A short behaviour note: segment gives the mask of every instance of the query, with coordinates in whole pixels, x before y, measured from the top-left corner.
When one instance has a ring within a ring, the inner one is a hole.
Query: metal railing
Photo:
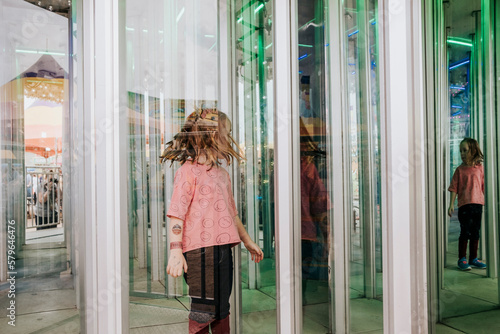
[[[37,230],[62,225],[63,221],[62,212],[62,203],[63,181],[62,175],[60,167],[26,167],[26,228],[36,228]]]

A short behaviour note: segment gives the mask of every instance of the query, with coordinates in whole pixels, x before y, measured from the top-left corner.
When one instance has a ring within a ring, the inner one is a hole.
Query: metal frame
[[[376,208],[375,201],[375,188],[376,180],[374,164],[372,156],[374,151],[372,118],[373,114],[370,74],[369,21],[367,13],[368,9],[367,0],[357,0],[357,13],[359,34],[356,34],[358,41],[358,49],[363,48],[359,54],[359,77],[361,91],[360,95],[359,124],[364,131],[360,131],[360,141],[367,144],[361,145],[360,160],[360,165],[362,169],[360,184],[360,204],[360,221],[362,224],[362,238],[364,265],[364,287],[366,298],[376,298],[376,292],[375,240],[375,212]]]
[[[472,137],[477,139],[481,147],[486,148],[486,143],[488,139],[487,134],[485,131],[485,113],[487,112],[486,103],[485,76],[489,75],[484,70],[484,66],[487,66],[483,62],[488,55],[485,56],[484,49],[484,44],[483,25],[482,27],[484,8],[482,10],[471,12],[475,20],[475,32],[473,41],[474,41],[472,53],[475,62],[471,63],[473,88],[475,93],[474,98],[475,107],[473,110],[471,126]],[[487,255],[486,234],[487,227],[480,230],[480,240],[481,240],[478,253]],[[482,219],[481,225],[486,227],[487,216],[488,214],[485,209]],[[489,264],[486,272],[490,273],[491,269]],[[487,195],[485,196],[486,204],[488,203]],[[487,173],[486,165],[485,167],[485,173]]]
[[[235,134],[234,138],[239,138],[239,128],[234,125],[239,124],[237,101],[235,97],[238,90],[238,84],[235,78],[235,74],[237,70],[236,57],[236,52],[234,44],[236,38],[234,34],[236,28],[234,17],[232,14],[235,10],[234,4],[228,1],[225,5],[225,12],[224,16],[228,23],[223,27],[219,24],[219,30],[223,28],[226,38],[220,38],[220,40],[226,40],[229,42],[219,45],[224,50],[220,53],[226,55],[228,71],[227,76],[222,76],[227,78],[227,90],[229,93],[229,98],[227,102],[227,111],[231,111],[231,118],[233,122],[233,130]],[[231,296],[231,307],[230,311],[231,315],[231,333],[241,333],[243,326],[242,316],[243,317],[241,269],[241,245],[233,248],[233,261],[234,265],[233,286],[233,292]],[[240,175],[237,166],[233,166],[232,171],[232,180],[239,179]],[[233,193],[235,198],[235,202],[238,203],[238,184],[233,181]],[[224,111],[224,105],[221,106]]]
[[[292,121],[291,114],[298,115],[298,105],[291,104],[293,100],[292,93],[296,85],[297,78],[291,55],[295,55],[294,44],[296,26],[291,19],[295,13],[289,0],[275,0],[274,5],[273,59],[275,66],[275,80],[274,84],[275,98],[274,103],[275,117],[274,121],[275,167],[275,186],[276,235],[279,236],[276,240],[277,327],[277,332],[294,334],[300,331],[302,321],[298,307],[302,307],[300,297],[296,288],[300,281],[300,277],[297,273],[297,251],[294,246],[298,237],[294,227],[297,218],[293,210],[297,200],[294,197],[294,192],[289,190],[293,182],[294,168],[289,161],[294,161]]]
[[[496,76],[492,74],[495,68],[495,54],[493,26],[495,24],[494,1],[488,0],[482,2],[483,6],[481,12],[481,20],[483,24],[482,35],[482,77],[481,86],[484,86],[484,97],[483,108],[480,113],[483,115],[483,144],[485,159],[484,163],[485,179],[485,202],[484,227],[482,230],[482,240],[485,241],[481,248],[485,250],[485,254],[488,261],[487,273],[489,278],[497,278],[499,269],[498,264],[498,254],[495,250],[499,248],[498,239],[498,229],[497,225],[498,211],[496,203],[498,203],[497,175],[496,170],[498,164],[498,160],[496,142],[497,144],[496,121],[497,117],[495,108],[496,92],[495,88]]]
[[[126,226],[127,208],[120,203],[127,203],[126,162],[126,136],[128,115],[126,111],[127,101],[122,79],[124,62],[116,61],[123,53],[125,28],[124,23],[124,6],[117,0],[106,2],[95,1],[77,1],[77,53],[81,60],[78,64],[79,76],[78,94],[81,98],[77,110],[78,117],[83,121],[74,135],[74,139],[79,150],[82,168],[79,173],[79,193],[75,196],[78,200],[78,224],[83,225],[79,239],[84,242],[77,245],[81,267],[79,290],[80,288],[82,312],[85,316],[81,318],[81,331],[87,333],[113,332],[128,333],[128,232]]]
[[[495,73],[492,77],[500,77],[500,53],[497,51],[500,50],[500,39],[498,33],[500,30],[500,25],[496,24],[492,33],[494,34],[493,47],[492,51],[494,55],[495,70],[494,68]],[[497,139],[496,144],[497,152],[496,150],[497,158],[500,157],[500,147],[498,144],[500,140],[499,133],[500,135],[500,122],[497,121],[496,129]],[[494,19],[497,20],[500,16],[500,5],[494,2],[492,8],[492,14]],[[496,83],[494,92],[495,96],[500,96],[500,85]],[[496,111],[500,106],[500,99],[497,99],[494,106]],[[500,164],[497,163],[496,168],[496,175],[500,175],[499,173],[500,169]],[[497,229],[497,235],[496,233],[497,240],[500,240],[500,229]],[[500,299],[500,280],[498,280],[498,287],[499,301]],[[497,188],[497,196],[500,197],[500,189]],[[500,212],[496,214],[498,218],[500,216]],[[497,272],[500,272],[500,268],[499,268]],[[499,260],[497,259],[497,265]]]
[[[383,184],[382,193],[383,216],[382,221],[383,236],[384,306],[384,331],[391,333],[425,332],[427,328],[427,315],[426,308],[427,294],[425,289],[426,283],[426,260],[425,216],[425,171],[425,152],[418,147],[426,140],[423,134],[424,125],[423,114],[422,42],[421,29],[422,8],[419,2],[399,2],[398,6],[389,8],[389,1],[382,1],[379,5],[379,22],[383,23],[380,36],[381,89],[382,179],[387,181]]]
[[[341,157],[336,159],[330,159],[331,170],[343,171],[350,170],[350,151],[342,149],[349,146],[349,136],[344,133],[344,129],[348,129],[348,119],[342,111],[346,110],[347,98],[345,88],[345,81],[346,65],[344,60],[345,50],[345,43],[343,6],[341,2],[335,2],[329,6],[329,45],[338,45],[338,48],[329,48],[329,69],[328,74],[331,100],[329,104],[330,112],[329,126],[331,139],[329,157]],[[350,207],[349,202],[345,200],[344,193],[350,191],[350,175],[346,173],[333,173],[329,189],[333,189],[333,218],[329,225],[333,226],[330,237],[333,241],[330,245],[330,254],[329,265],[333,270],[329,282],[333,304],[330,311],[333,330],[338,333],[349,333],[350,322],[348,316],[350,307],[349,286],[349,274],[346,263],[348,251],[345,246],[349,236],[349,231],[346,227],[345,220],[350,221]]]
[[[435,166],[440,160],[435,152],[436,140],[435,125],[436,121],[434,116],[439,95],[435,94],[437,85],[435,71],[436,49],[434,45],[435,36],[434,23],[436,20],[436,2],[429,3],[427,0],[422,0],[423,12],[422,16],[424,40],[427,41],[424,45],[425,67],[424,71],[426,87],[425,96],[426,136],[427,140],[423,146],[424,151],[429,152],[427,156],[426,177],[429,185],[437,184],[437,175]],[[426,258],[429,264],[427,278],[429,282],[428,287],[427,301],[428,309],[428,320],[427,324],[429,333],[434,333],[438,317],[438,313],[434,309],[435,301],[438,301],[440,288],[436,278],[439,272],[436,265],[441,262],[436,262],[437,246],[437,225],[436,212],[440,206],[439,197],[436,191],[427,186],[427,211],[426,215],[427,221],[427,234],[428,252]]]
[[[299,108],[299,100],[300,84],[298,76],[299,66],[298,61],[295,60],[299,52],[298,47],[298,10],[297,1],[292,1],[290,8],[290,33],[290,43],[291,73],[291,102],[291,108],[289,109],[291,120],[290,126],[291,134],[291,156],[292,178],[291,189],[293,194],[292,199],[291,213],[293,218],[289,221],[292,222],[291,230],[293,235],[292,239],[293,253],[292,272],[294,272],[293,290],[295,303],[294,305],[295,309],[294,328],[302,329],[303,324],[302,275],[302,255],[301,222],[301,195],[300,176],[301,172],[300,159],[300,136],[296,135],[300,133]],[[280,60],[276,58],[276,63]]]

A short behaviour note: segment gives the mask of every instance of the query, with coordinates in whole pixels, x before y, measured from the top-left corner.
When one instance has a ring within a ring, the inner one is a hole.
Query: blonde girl
[[[239,161],[244,157],[232,147],[235,141],[230,135],[231,123],[226,114],[216,110],[203,109],[196,111],[189,115],[182,129],[167,146],[160,158],[162,162],[169,161],[179,161],[181,166],[175,174],[174,187],[167,215],[170,219],[169,229],[170,245],[170,255],[166,272],[173,277],[179,277],[183,270],[191,299],[191,308],[189,316],[189,333],[214,333],[229,333],[229,299],[232,287],[233,267],[231,248],[237,245],[242,241],[256,263],[263,259],[263,253],[259,246],[250,238],[239,218],[232,192],[230,177],[226,170],[221,167],[221,161],[225,160],[229,166],[233,160]]]
[[[458,249],[459,253],[458,267],[462,270],[471,270],[471,266],[480,269],[486,269],[486,264],[480,261],[477,257],[481,223],[482,210],[485,203],[484,194],[484,168],[482,164],[483,159],[483,155],[476,140],[471,138],[464,138],[460,144],[460,152],[463,163],[455,170],[451,183],[448,189],[451,193],[448,214],[451,217],[454,211],[454,205],[455,199],[458,195],[458,216],[461,230],[459,238],[459,245]],[[467,261],[466,255],[468,241],[469,243],[469,260]]]

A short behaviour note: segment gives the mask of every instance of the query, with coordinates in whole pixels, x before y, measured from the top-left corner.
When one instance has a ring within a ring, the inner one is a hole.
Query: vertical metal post
[[[451,110],[451,96],[449,91],[450,83],[450,54],[447,40],[451,29],[447,26],[444,30],[443,47],[444,53],[443,57],[444,61],[444,66],[442,82],[443,86],[441,87],[443,95],[442,100],[442,104],[443,108],[441,109],[442,131],[443,136],[441,136],[444,146],[444,158],[445,163],[442,172],[444,175],[445,197],[450,194],[447,190],[447,186],[451,179],[450,170],[450,166],[452,162],[449,137],[451,138],[450,134],[451,132],[450,120]],[[444,205],[445,216],[443,228],[443,263],[446,264],[447,260],[450,219],[447,218],[446,213],[447,205]],[[446,7],[443,6],[443,13],[446,18]]]
[[[349,269],[347,260],[349,243],[350,219],[352,212],[350,208],[351,201],[345,199],[351,198],[349,193],[351,188],[349,186],[351,177],[350,173],[332,173],[329,189],[333,189],[333,203],[334,211],[329,223],[331,227],[330,237],[332,241],[329,246],[329,266],[331,270],[329,277],[329,283],[333,305],[330,314],[331,332],[342,333],[350,333]],[[329,2],[328,11],[328,17],[329,27],[328,31],[330,48],[328,54],[330,67],[328,73],[329,83],[330,109],[328,122],[331,130],[329,137],[329,161],[330,171],[350,171],[350,152],[347,148],[350,140],[348,136],[342,134],[349,129],[349,117],[347,105],[346,76],[347,71],[345,58],[346,50],[346,37],[344,33],[344,10],[342,2]]]
[[[494,56],[495,67],[493,70],[493,78],[500,78],[500,40],[499,36],[500,30],[500,24],[493,24],[492,26],[494,37],[494,41],[492,53]],[[496,140],[496,158],[500,157],[500,145],[498,145],[500,139],[498,135],[500,132],[500,120],[498,116],[496,116],[496,131],[495,131],[497,135]],[[500,6],[497,2],[493,2],[492,10],[496,19],[500,18]],[[496,96],[500,96],[500,85],[497,81],[494,88],[494,93]],[[496,175],[500,175],[500,165],[496,159],[496,165],[495,167]],[[493,110],[500,110],[500,99],[496,99],[496,103]],[[497,191],[496,195],[500,197],[500,190],[498,186],[500,181],[497,177]],[[500,280],[498,280],[498,299],[500,302]],[[496,240],[500,240],[500,229],[497,229]],[[497,268],[496,274],[499,275],[500,268]],[[498,218],[499,213],[497,213]],[[497,263],[499,261],[497,258]],[[497,247],[500,247],[498,244]]]
[[[438,214],[438,209],[442,204],[440,200],[440,190],[431,185],[438,185],[439,174],[435,167],[440,159],[436,154],[429,154],[427,164],[427,178],[429,186],[427,190],[428,203],[427,208],[427,234],[428,252],[427,256],[428,268],[428,277],[429,283],[428,288],[427,303],[429,308],[428,317],[429,315],[428,329],[430,333],[435,333],[435,324],[438,320],[438,303],[434,302],[439,299],[440,281],[439,275],[443,272],[438,250],[438,231],[437,227],[442,220]],[[434,152],[439,145],[436,138],[438,138],[437,123],[435,116],[437,108],[438,99],[437,89],[439,76],[436,70],[438,49],[437,44],[437,33],[439,29],[440,16],[437,14],[442,12],[437,9],[442,6],[435,1],[431,2],[423,2],[424,8],[423,20],[424,32],[426,65],[425,69],[425,73],[427,73],[425,99],[427,103],[425,107],[426,113],[427,139],[426,144],[423,145],[423,149],[428,152]]]
[[[220,13],[219,16],[223,23],[219,23],[221,32],[220,38],[223,42],[221,44],[221,57],[226,57],[226,64],[228,72],[226,76],[222,76],[222,78],[227,77],[227,92],[229,96],[227,103],[228,111],[231,111],[231,118],[233,121],[233,133],[234,138],[240,138],[240,122],[238,109],[237,98],[238,87],[237,72],[238,66],[236,63],[236,26],[235,19],[236,7],[234,2],[228,2],[221,0],[219,2]],[[231,333],[241,333],[243,329],[242,291],[241,268],[241,246],[233,248],[234,275],[233,278],[233,292],[231,298]],[[240,202],[239,197],[241,189],[241,169],[236,164],[233,168],[233,191],[236,203]]]
[[[260,148],[260,174],[262,178],[260,182],[261,214],[262,218],[260,222],[263,226],[263,231],[264,251],[266,257],[271,257],[272,241],[272,223],[270,185],[269,179],[271,175],[270,171],[271,167],[271,161],[270,150],[268,149],[269,127],[267,120],[267,115],[268,109],[267,98],[268,94],[267,89],[267,75],[265,51],[265,34],[266,36],[264,11],[260,10],[258,16],[258,52],[257,56],[258,80],[259,97],[257,109],[259,114],[258,117],[260,135],[259,133],[260,142],[258,143]],[[260,228],[257,224],[255,231],[256,243],[259,240]],[[260,280],[260,275],[257,275],[257,287],[261,287]]]
[[[374,226],[376,214],[375,209],[375,188],[374,184],[377,180],[376,178],[373,157],[375,151],[372,138],[373,138],[372,131],[373,127],[372,120],[373,111],[371,94],[372,88],[370,78],[370,48],[368,7],[365,0],[357,0],[358,43],[359,55],[359,69],[358,67],[360,86],[359,97],[360,101],[359,120],[360,132],[359,130],[360,150],[360,220],[363,232],[362,234],[364,273],[364,284],[365,294],[367,298],[374,298],[376,295],[376,284],[375,279],[376,275],[375,260],[375,231]]]
[[[74,114],[73,102],[74,96],[74,81],[73,83],[74,74],[73,54],[74,54],[73,26],[72,17],[73,9],[70,5],[68,16],[68,53],[67,57],[68,61],[68,76],[64,90],[66,93],[64,99],[64,105],[67,112],[63,119],[63,124],[62,157],[62,173],[64,182],[63,187],[62,201],[63,205],[62,211],[64,219],[64,238],[67,249],[69,265],[69,268],[73,274],[76,272],[75,265],[75,251],[73,235],[74,227],[74,222],[72,214],[73,211],[71,199],[73,195],[72,182],[73,162],[71,156],[73,152],[73,142],[72,144],[73,129],[72,125]],[[73,279],[76,284],[76,278],[74,274]]]
[[[159,96],[149,97],[149,110],[146,110],[146,117],[149,117],[149,184],[150,214],[151,236],[151,265],[152,281],[158,281],[164,278],[163,270],[164,266],[163,248],[164,250],[163,236],[164,226],[163,207],[159,204],[163,202],[163,197],[161,191],[161,172],[159,158],[161,150],[160,115]],[[149,33],[154,34],[156,30],[153,30]]]
[[[298,169],[298,158],[294,150],[293,135],[298,133],[298,125],[296,131],[292,131],[296,122],[292,119],[298,115],[297,77],[298,65],[295,60],[297,53],[296,33],[297,29],[295,21],[296,13],[295,5],[288,0],[275,0],[273,12],[274,20],[273,48],[276,80],[274,84],[275,100],[274,134],[275,152],[275,199],[277,247],[277,263],[276,267],[277,283],[277,324],[279,333],[288,333],[293,334],[301,331],[302,321],[301,311],[302,305],[300,290],[301,282],[300,269],[300,247],[295,247],[300,238],[297,234],[297,227],[299,227],[300,211],[297,217],[297,199],[294,195],[297,187],[294,177]]]
[[[482,36],[482,32],[481,11],[475,11],[471,14],[475,17],[475,43],[473,47],[475,54],[475,61],[474,65],[475,69],[475,86],[476,112],[474,116],[475,123],[474,132],[475,137],[479,142],[481,147],[484,147],[483,137],[484,133],[484,114],[483,116],[484,108],[484,97],[483,99],[484,89],[482,84],[483,82],[483,72],[481,68],[483,57]]]
[[[383,1],[379,7],[380,19],[384,24],[380,34],[381,80],[381,123],[382,179],[387,181],[382,186],[383,210],[382,227],[383,231],[384,313],[384,331],[390,333],[420,333],[426,330],[426,302],[426,270],[425,217],[425,198],[424,193],[426,181],[424,176],[425,154],[419,147],[425,140],[423,133],[423,95],[421,2],[399,2],[398,10],[389,10],[390,1]]]
[[[484,60],[482,18],[482,10],[478,10],[471,13],[475,20],[475,35],[473,48],[473,52],[475,55],[474,70],[474,84],[475,94],[474,98],[476,107],[473,111],[474,113],[472,117],[474,121],[473,136],[479,143],[480,147],[485,148],[486,139],[485,126],[484,122],[486,109],[485,108],[486,97],[484,95],[485,91],[484,82]],[[486,237],[486,228],[480,230],[480,244],[479,252],[480,256],[486,255]],[[481,226],[486,227],[486,213],[484,213],[482,219]],[[489,273],[489,268],[487,270]]]
[[[258,192],[258,181],[256,177],[259,170],[257,166],[258,162],[257,149],[258,145],[257,140],[257,118],[256,114],[259,110],[256,87],[257,83],[257,62],[255,59],[258,55],[254,47],[259,48],[255,41],[255,34],[258,27],[256,25],[258,21],[252,7],[243,10],[241,14],[243,18],[242,23],[242,34],[241,41],[243,48],[243,70],[244,86],[245,112],[244,111],[245,118],[244,122],[245,126],[245,155],[246,159],[245,166],[246,171],[245,174],[247,210],[246,215],[247,230],[251,238],[255,241],[255,232],[258,221],[258,216],[259,208],[256,199]],[[250,290],[256,288],[256,267],[247,256],[248,274],[248,281]],[[259,6],[257,2],[253,6]]]
[[[87,333],[128,333],[129,328],[128,315],[128,237],[126,221],[127,185],[126,177],[127,163],[126,154],[128,133],[127,129],[128,115],[123,75],[125,71],[124,61],[116,61],[124,54],[125,6],[117,0],[107,2],[83,1],[78,5],[82,10],[81,21],[77,22],[79,38],[78,54],[86,65],[79,67],[79,76],[82,80],[78,95],[82,100],[77,112],[83,116],[82,137],[86,139],[80,147],[83,151],[82,159],[83,193],[79,205],[85,208],[83,215],[83,230],[80,236],[83,240],[83,249],[79,249],[80,253],[79,259],[84,266],[80,287],[83,293],[84,303],[81,331]]]
[[[445,110],[449,96],[449,92],[447,88],[448,82],[447,50],[446,33],[444,23],[444,4],[438,1],[436,5],[435,27],[435,37],[437,46],[434,54],[437,64],[436,91],[436,104],[438,112],[434,112],[434,116],[436,135],[436,180],[439,185],[437,192],[436,224],[437,244],[437,264],[438,272],[439,292],[444,286],[445,248],[445,226],[447,222],[446,210],[449,199],[448,192],[441,189],[447,189],[446,168],[446,153],[448,149],[446,126],[448,120],[448,116]]]
[[[72,151],[71,162],[73,168],[71,176],[72,189],[74,190],[71,197],[71,219],[74,227],[72,235],[74,242],[73,246],[75,250],[74,265],[75,285],[77,306],[79,310],[84,310],[87,297],[85,291],[85,263],[84,259],[85,243],[86,238],[81,237],[85,236],[84,221],[85,211],[81,204],[84,203],[85,193],[83,159],[84,145],[82,140],[84,133],[83,129],[84,117],[83,107],[84,107],[83,99],[71,99],[72,107],[72,114],[71,123],[72,127],[71,146]],[[71,31],[73,44],[71,62],[73,66],[70,91],[72,96],[82,96],[78,94],[83,94],[83,83],[79,78],[79,74],[83,73],[83,59],[74,56],[83,49],[83,36],[82,32],[83,26],[81,23],[83,19],[83,5],[82,1],[72,1],[71,16],[72,26]],[[87,328],[85,318],[80,316],[80,331],[87,333]]]
[[[147,166],[145,154],[146,150],[145,114],[147,114],[145,110],[147,105],[148,97],[147,93],[143,96],[136,97],[140,100],[138,113],[142,119],[136,127],[136,139],[139,145],[135,145],[137,157],[135,169],[137,186],[136,193],[138,207],[137,208],[137,218],[138,218],[136,230],[137,246],[137,254],[139,266],[142,269],[147,267],[148,260],[147,251],[147,236],[148,214],[147,181]]]
[[[165,3],[164,8],[164,34],[165,42],[163,42],[166,61],[172,69],[177,69],[179,62],[178,54],[179,50],[177,15],[185,10],[184,7],[178,6],[177,2],[170,1]],[[165,78],[165,92],[166,92],[164,121],[165,125],[164,139],[166,143],[174,136],[180,127],[183,120],[178,117],[180,106],[178,100],[174,99],[180,97],[178,71],[170,71],[170,75]],[[171,167],[169,163],[165,163],[163,167],[164,171],[164,184],[165,212],[168,210],[170,197],[173,190],[173,183],[176,164]],[[178,296],[182,294],[183,284],[183,278],[176,278],[166,275],[166,288],[168,297]],[[168,261],[170,250],[168,246],[170,244],[168,231],[167,229],[166,238],[165,257]],[[169,220],[165,216],[167,227],[169,223]],[[163,271],[166,273],[166,263]]]
[[[478,100],[477,87],[478,89],[477,74],[478,65],[477,62],[477,48],[478,40],[477,42],[478,35],[475,33],[471,35],[472,47],[470,57],[470,80],[469,84],[470,88],[471,102],[470,128],[470,137],[474,138],[478,138],[477,127],[477,122],[476,117],[478,113]]]
[[[494,28],[495,20],[493,2],[489,0],[482,0],[481,20],[482,24],[482,79],[481,84],[484,88],[484,108],[481,113],[483,116],[483,144],[485,180],[485,201],[484,228],[482,228],[482,247],[483,253],[488,261],[487,273],[490,278],[498,278],[498,240],[497,236],[498,230],[497,224],[498,210],[497,202],[498,198],[497,190],[498,184],[497,164],[498,164],[496,144],[496,139],[497,135],[495,126],[497,114],[495,106],[496,94],[495,86],[496,76],[492,74],[495,68],[494,45]]]

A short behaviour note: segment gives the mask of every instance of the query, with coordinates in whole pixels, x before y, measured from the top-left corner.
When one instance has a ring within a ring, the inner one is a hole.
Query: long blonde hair
[[[469,149],[468,154],[466,158],[466,164],[468,165],[475,166],[481,164],[483,161],[484,157],[479,145],[478,141],[472,138],[465,138],[461,141],[460,145],[465,142],[467,144]]]
[[[179,133],[175,135],[172,141],[168,142],[166,147],[160,158],[161,163],[170,160],[171,164],[175,161],[179,161],[182,165],[188,160],[199,162],[200,157],[205,157],[204,163],[212,167],[219,164],[219,159],[225,159],[229,166],[235,158],[238,163],[244,158],[234,138],[230,135],[231,127],[231,122],[225,113],[217,110],[202,109],[195,111],[188,116],[184,125]],[[233,143],[238,149],[236,150],[232,147]]]

